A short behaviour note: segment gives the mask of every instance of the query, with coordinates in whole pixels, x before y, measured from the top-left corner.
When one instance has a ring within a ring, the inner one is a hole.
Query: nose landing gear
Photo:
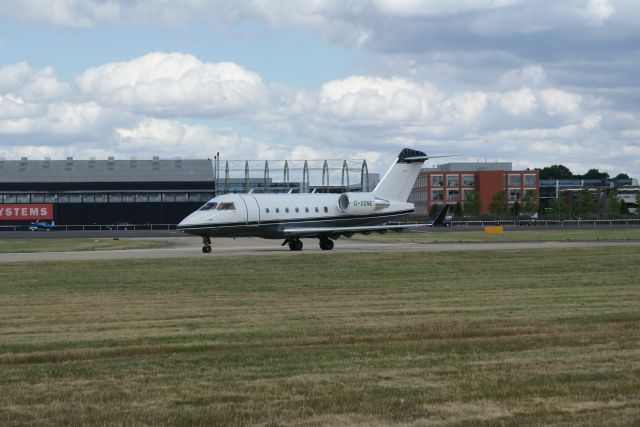
[[[212,250],[210,237],[208,236],[203,236],[203,243],[202,252],[205,253],[210,253]]]

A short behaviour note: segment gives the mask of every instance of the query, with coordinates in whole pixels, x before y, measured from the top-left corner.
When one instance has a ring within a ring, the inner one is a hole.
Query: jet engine
[[[346,214],[359,215],[371,213],[382,208],[380,205],[380,200],[375,198],[371,193],[342,193],[338,199],[338,207],[340,211]],[[389,206],[387,202],[385,207]]]

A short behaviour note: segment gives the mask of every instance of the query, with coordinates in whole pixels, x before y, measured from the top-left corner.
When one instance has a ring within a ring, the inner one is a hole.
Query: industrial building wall
[[[99,224],[103,225],[114,224],[176,224],[193,211],[200,207],[201,203],[184,202],[186,203],[116,203],[102,204],[76,203],[54,204],[54,219],[58,225],[84,225]]]

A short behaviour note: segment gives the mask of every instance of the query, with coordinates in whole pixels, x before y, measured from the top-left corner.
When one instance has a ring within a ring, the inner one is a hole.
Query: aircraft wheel
[[[303,246],[303,244],[301,240],[297,239],[293,239],[289,241],[289,244],[290,250],[294,251],[298,251],[302,250]]]
[[[320,240],[320,248],[323,250],[332,250],[334,246],[334,244],[332,240],[328,239],[324,240]]]
[[[212,250],[211,246],[210,246],[206,245],[208,246],[203,246],[202,251],[204,253],[210,253]]]

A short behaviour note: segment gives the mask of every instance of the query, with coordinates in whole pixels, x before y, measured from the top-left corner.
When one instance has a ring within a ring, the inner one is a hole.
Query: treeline
[[[567,204],[567,199],[563,196],[549,200],[549,208],[543,208],[537,205],[536,192],[532,190],[526,191],[522,201],[519,200],[510,205],[506,191],[499,191],[491,199],[489,203],[490,216],[496,218],[526,217],[530,218],[535,214],[541,217],[564,219],[571,218],[617,218],[630,215],[628,207],[624,200],[620,199],[614,190],[609,191],[605,196],[600,197],[588,189],[582,189],[571,205]],[[479,191],[475,190],[467,194],[464,203],[458,202],[452,206],[451,212],[454,217],[481,217],[481,210],[483,203]],[[433,204],[429,213],[432,218],[436,217],[440,209],[439,205]],[[636,196],[636,205],[640,207],[640,192]]]
[[[560,164],[554,165],[538,169],[541,180],[547,180],[554,179],[552,180],[575,179],[609,179],[610,177],[608,173],[603,171],[602,172],[597,169],[589,169],[584,175],[573,174],[568,167]],[[620,173],[612,179],[630,179],[630,177],[625,173]]]

